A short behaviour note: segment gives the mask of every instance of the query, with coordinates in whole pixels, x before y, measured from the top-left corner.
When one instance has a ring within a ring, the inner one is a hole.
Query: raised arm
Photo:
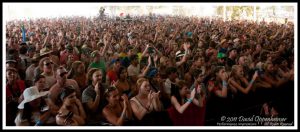
[[[89,109],[93,112],[97,112],[96,111],[99,105],[100,101],[100,92],[99,83],[97,83],[95,87],[96,95],[94,102],[93,99],[89,99],[89,100],[86,104],[88,108]],[[82,93],[85,94],[85,93],[86,92]]]
[[[244,94],[248,94],[252,87],[254,82],[256,79],[258,75],[258,72],[256,71],[252,78],[252,79],[249,84],[247,80],[242,80],[247,84],[249,85],[245,88],[244,88],[235,81],[236,80],[231,79],[229,80],[229,84],[234,87],[240,91]]]
[[[196,91],[195,90],[194,88],[191,92],[191,96],[187,102],[186,102],[182,105],[180,105],[180,104],[176,98],[174,97],[176,96],[171,96],[171,102],[172,104],[179,113],[182,114],[193,101],[195,96]]]

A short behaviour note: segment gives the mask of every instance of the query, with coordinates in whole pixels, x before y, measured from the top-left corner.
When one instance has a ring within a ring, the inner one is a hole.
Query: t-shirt
[[[137,65],[136,67],[132,65],[131,65],[127,68],[128,74],[128,76],[138,76],[140,72],[140,65]]]
[[[100,100],[98,110],[97,108],[96,112],[93,112],[88,109],[86,103],[92,100],[93,102],[96,98],[96,92],[93,85],[90,85],[83,91],[82,96],[82,103],[84,104],[85,110],[87,114],[87,125],[92,124],[98,124],[104,120],[104,117],[102,115],[102,111],[105,106],[104,100],[105,100],[104,94],[105,88],[106,90],[107,86],[103,84],[101,84],[100,95]]]
[[[17,80],[16,85],[12,86],[10,85],[6,85],[6,122],[8,126],[10,126],[14,125],[14,120],[18,111],[18,103],[16,99],[18,99],[21,95],[23,92],[25,88],[25,82],[21,80]]]
[[[34,64],[30,65],[26,70],[26,79],[25,80],[33,81],[34,73],[35,68],[36,68]]]
[[[105,61],[101,60],[97,62],[92,62],[89,66],[89,68],[96,68],[101,69],[104,74],[106,70],[106,68]]]
[[[60,59],[60,63],[61,65],[66,64],[67,60],[68,60],[68,56],[71,55],[73,55],[74,61],[78,61],[79,59],[79,57],[75,54],[70,53],[66,52],[62,52],[64,53],[61,53]]]
[[[113,82],[116,82],[118,79],[117,73],[115,71],[111,70],[109,71],[108,71],[107,75],[110,80],[111,84]]]
[[[232,66],[236,64],[235,61],[229,58],[227,58],[227,66],[231,69]]]

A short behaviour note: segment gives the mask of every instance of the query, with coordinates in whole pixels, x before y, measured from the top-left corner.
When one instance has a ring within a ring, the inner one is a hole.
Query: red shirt
[[[111,83],[114,82],[116,82],[118,79],[117,73],[115,71],[111,70],[110,69],[107,73],[107,75]]]
[[[62,65],[67,63],[68,57],[69,55],[73,55],[74,59],[74,61],[78,61],[79,59],[79,57],[75,54],[74,53],[62,52],[60,56],[60,64]]]
[[[12,88],[12,92],[11,90],[11,88],[10,90],[8,83],[6,86],[6,98],[9,98],[14,96],[12,95],[17,95],[15,96],[20,97],[21,94],[23,94],[23,92],[25,89],[25,82],[22,80],[17,80],[13,86]]]
[[[203,111],[203,108],[199,108],[199,107],[192,103],[191,103],[185,111],[181,114],[178,112],[174,106],[171,106],[171,107],[167,109],[170,119],[171,119],[174,126],[200,126],[204,125],[204,119],[205,111]]]

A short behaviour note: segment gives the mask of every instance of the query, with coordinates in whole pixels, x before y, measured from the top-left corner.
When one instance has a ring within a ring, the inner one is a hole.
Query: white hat
[[[235,43],[239,41],[239,38],[237,38],[232,41]]]
[[[18,106],[19,109],[24,109],[24,104],[28,102],[30,102],[36,99],[46,95],[50,92],[49,91],[41,92],[39,92],[37,87],[31,87],[26,89],[25,89],[23,93],[24,99]]]
[[[179,51],[176,52],[176,58],[179,57],[186,55],[185,54],[179,50]]]

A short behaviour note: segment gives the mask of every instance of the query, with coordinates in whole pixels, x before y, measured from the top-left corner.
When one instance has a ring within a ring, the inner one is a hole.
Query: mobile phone
[[[44,106],[46,107],[43,107],[41,111],[44,112],[48,110],[49,110],[49,106]]]

